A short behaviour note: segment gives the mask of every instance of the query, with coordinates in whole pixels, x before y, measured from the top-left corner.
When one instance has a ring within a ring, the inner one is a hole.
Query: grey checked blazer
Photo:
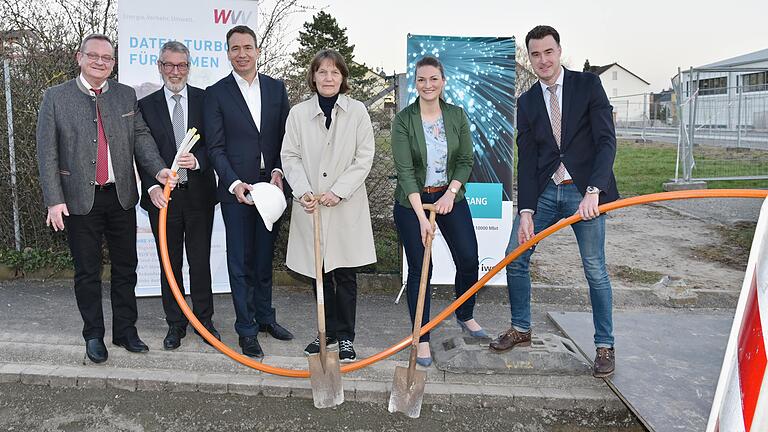
[[[135,207],[139,198],[134,167],[134,158],[139,168],[154,176],[166,166],[139,111],[135,92],[131,87],[109,80],[99,96],[93,98],[78,78],[45,90],[39,112],[36,137],[40,180],[45,206],[66,203],[71,216],[88,214],[93,207],[97,151],[97,135],[96,104],[98,103],[104,129],[107,135],[117,194],[121,206],[126,210]]]

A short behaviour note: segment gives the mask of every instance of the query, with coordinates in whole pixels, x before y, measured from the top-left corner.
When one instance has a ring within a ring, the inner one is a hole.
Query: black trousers
[[[356,268],[337,268],[329,272],[323,274],[324,309],[326,317],[326,335],[337,339],[354,341],[355,333],[356,300],[357,296]],[[313,288],[316,294],[316,283],[313,281]]]
[[[137,308],[135,294],[137,260],[136,239],[136,216],[135,209],[124,210],[119,203],[115,188],[107,190],[95,190],[94,206],[87,215],[72,215],[64,218],[69,247],[73,258],[75,268],[74,289],[78,307],[84,322],[82,334],[85,340],[104,337],[105,331],[103,316],[101,279],[102,265],[102,238],[105,236],[111,262],[111,301],[113,316],[112,335],[113,339],[136,335]]]
[[[276,313],[272,305],[272,290],[274,243],[280,227],[279,222],[274,224],[272,232],[268,231],[256,207],[252,205],[221,202],[221,210],[226,229],[227,261],[229,279],[236,319],[234,328],[240,337],[258,335],[260,325],[268,325],[276,322]]]
[[[193,311],[196,317],[203,322],[211,320],[214,310],[211,286],[210,256],[211,250],[211,240],[214,217],[214,207],[201,205],[200,200],[193,189],[176,189],[171,194],[172,201],[169,205],[166,226],[169,256],[174,276],[179,288],[183,290],[183,256],[185,250],[189,265],[190,289]],[[168,325],[186,328],[188,320],[181,310],[172,293],[164,271],[161,271],[161,286],[162,302]],[[148,211],[151,227],[156,240],[158,257],[160,261],[159,232],[159,210],[152,205]]]

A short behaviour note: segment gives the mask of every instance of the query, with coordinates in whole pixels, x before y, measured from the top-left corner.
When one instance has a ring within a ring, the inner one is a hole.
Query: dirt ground
[[[650,205],[641,205],[622,209],[609,213],[606,227],[606,258],[613,287],[618,288],[649,288],[664,276],[691,289],[707,289],[737,291],[741,288],[746,260],[739,266],[727,266],[698,251],[717,247],[723,240],[720,234],[721,226],[684,216],[667,208]],[[538,245],[532,261],[533,281],[552,285],[588,287],[582,273],[573,271],[581,268],[576,240],[572,230],[567,228],[547,238]]]

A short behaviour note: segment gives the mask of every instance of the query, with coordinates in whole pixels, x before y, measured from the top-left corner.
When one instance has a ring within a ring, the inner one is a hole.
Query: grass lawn
[[[675,177],[676,146],[671,144],[641,143],[619,140],[614,169],[620,194],[624,197],[663,192],[662,184]],[[697,163],[693,176],[703,178],[723,175],[734,176],[768,172],[768,152],[755,151],[749,152],[738,152],[715,147],[696,146],[694,155]],[[768,180],[741,180],[737,181],[708,181],[708,188],[768,188]]]

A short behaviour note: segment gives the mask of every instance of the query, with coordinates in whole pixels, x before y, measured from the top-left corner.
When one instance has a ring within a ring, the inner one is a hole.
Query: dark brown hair
[[[343,57],[340,53],[332,49],[323,49],[318,51],[312,60],[308,69],[306,78],[307,84],[313,92],[317,93],[317,86],[314,80],[314,74],[320,67],[323,60],[330,59],[335,65],[342,75],[342,81],[340,86],[339,93],[345,93],[350,90],[348,82],[349,70]]]
[[[425,56],[418,61],[415,66],[416,72],[420,67],[427,66],[432,66],[436,68],[440,71],[443,80],[445,80],[445,73],[444,68],[442,64],[436,57],[430,56]]]
[[[530,30],[526,36],[525,40],[526,44],[526,48],[529,48],[529,43],[532,38],[537,40],[545,38],[547,36],[552,36],[558,45],[560,44],[560,37],[558,32],[553,27],[544,25],[539,25]]]
[[[229,51],[229,41],[231,36],[235,33],[247,34],[252,36],[254,41],[254,48],[258,48],[257,45],[257,38],[255,33],[250,27],[243,25],[239,25],[231,28],[226,34],[227,48]]]

